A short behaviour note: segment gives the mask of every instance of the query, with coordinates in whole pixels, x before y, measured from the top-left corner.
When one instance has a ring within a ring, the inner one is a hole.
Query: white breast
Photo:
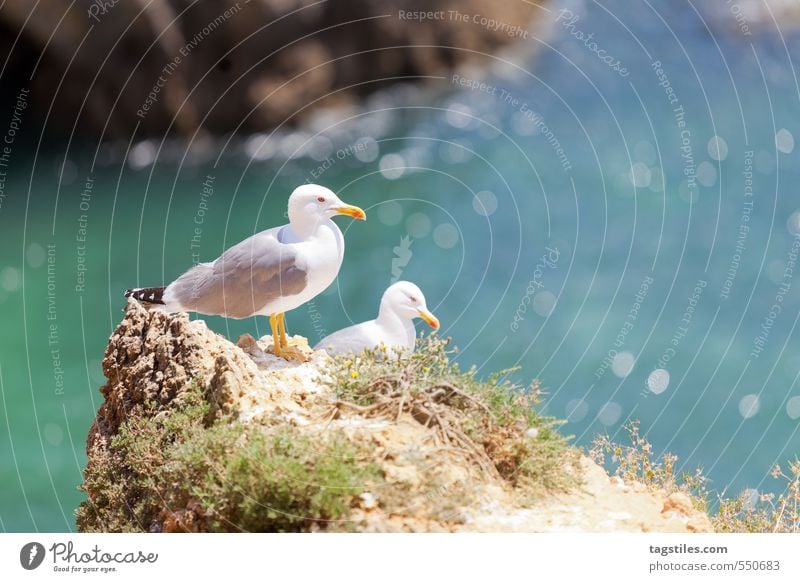
[[[298,267],[306,271],[307,275],[306,285],[302,292],[296,295],[282,297],[267,305],[259,311],[259,315],[268,315],[274,313],[280,313],[292,310],[312,299],[327,288],[336,278],[340,269],[344,255],[344,238],[339,228],[332,221],[328,220],[317,229],[314,236],[299,242],[291,242],[296,239],[290,229],[281,233],[281,239],[296,248],[298,255]]]

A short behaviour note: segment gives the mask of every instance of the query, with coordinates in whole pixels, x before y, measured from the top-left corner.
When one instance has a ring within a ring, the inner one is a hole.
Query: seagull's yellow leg
[[[283,357],[282,349],[281,351],[282,346],[279,340],[280,321],[277,315],[270,315],[269,320],[273,338],[273,353],[277,356]]]
[[[279,328],[279,332],[281,347],[284,348],[289,345],[286,333],[285,326],[285,314],[280,312],[277,317]]]
[[[278,332],[280,343],[280,354],[285,360],[294,359],[303,362],[308,361],[308,356],[300,349],[290,343],[286,334],[285,325],[285,314],[280,312],[276,317],[279,332]]]

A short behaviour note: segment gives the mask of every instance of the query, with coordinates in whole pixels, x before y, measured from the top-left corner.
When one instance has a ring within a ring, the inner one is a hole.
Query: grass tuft
[[[771,477],[784,483],[784,492],[777,496],[773,492],[754,496],[745,491],[734,499],[719,499],[719,513],[713,519],[715,530],[720,532],[763,533],[800,533],[800,460],[796,460],[789,464],[786,471],[778,464],[771,471]]]
[[[687,494],[698,510],[709,511],[709,481],[700,468],[692,472],[676,473],[677,456],[667,452],[659,458],[654,457],[651,443],[640,433],[638,421],[625,426],[629,442],[625,444],[613,442],[605,435],[597,436],[589,455],[598,463],[609,465],[616,475],[630,483],[639,482],[651,489],[660,489],[668,493],[679,492]],[[786,472],[776,464],[771,473],[773,478],[784,481],[785,491],[777,497],[771,493],[755,495],[745,491],[736,498],[717,497],[718,511],[710,517],[715,531],[727,533],[800,533],[800,459],[790,464]]]

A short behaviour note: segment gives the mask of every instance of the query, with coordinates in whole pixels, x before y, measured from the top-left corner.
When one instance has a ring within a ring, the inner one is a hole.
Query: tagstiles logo
[[[34,570],[42,564],[46,554],[44,546],[37,542],[30,542],[23,546],[20,552],[20,562],[23,568],[27,570]]]

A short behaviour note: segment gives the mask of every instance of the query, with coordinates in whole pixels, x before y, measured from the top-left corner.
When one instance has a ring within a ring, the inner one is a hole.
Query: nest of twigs
[[[333,404],[332,418],[337,418],[342,410],[349,410],[368,418],[382,418],[398,421],[405,413],[430,430],[435,446],[451,449],[465,455],[482,469],[496,476],[502,476],[484,446],[479,446],[461,426],[474,424],[475,414],[484,416],[487,425],[491,426],[492,413],[486,404],[452,384],[443,382],[421,387],[412,386],[408,379],[402,376],[394,378],[388,377],[378,378],[368,384],[367,388],[374,403],[361,405],[339,399]]]
[[[478,379],[474,369],[465,372],[449,360],[448,341],[434,336],[421,340],[415,352],[399,354],[384,350],[367,351],[354,358],[339,357],[334,359],[329,371],[329,380],[338,397],[330,412],[331,420],[346,412],[369,418],[380,418],[395,422],[409,416],[429,430],[434,445],[464,455],[479,468],[514,485],[551,488],[562,486],[562,467],[570,458],[565,438],[553,429],[559,422],[538,414],[534,409],[541,395],[538,381],[525,389],[504,379],[510,371],[504,371],[485,380]]]

